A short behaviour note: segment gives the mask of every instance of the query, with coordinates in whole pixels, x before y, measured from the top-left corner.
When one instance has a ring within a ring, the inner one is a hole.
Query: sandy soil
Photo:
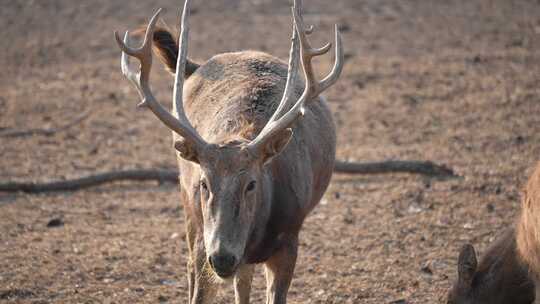
[[[498,231],[512,224],[519,209],[520,188],[540,154],[540,1],[480,0],[470,1],[306,0],[306,20],[318,27],[314,40],[319,44],[331,37],[332,23],[341,23],[347,50],[347,64],[341,81],[327,93],[338,125],[338,158],[362,161],[392,159],[429,159],[452,166],[462,179],[438,180],[408,175],[362,176],[335,176],[323,201],[304,224],[298,266],[289,297],[291,303],[436,303],[455,275],[456,252],[464,242],[472,241],[482,252]],[[0,138],[0,180],[45,180],[74,177],[117,168],[175,168],[169,132],[147,112],[135,109],[137,95],[119,73],[119,53],[113,41],[112,30],[133,29],[146,21],[156,7],[166,7],[165,21],[172,26],[177,20],[179,1],[146,1],[26,1],[0,1],[0,66],[0,130],[58,126],[87,110],[92,115],[79,126],[47,137]],[[176,185],[120,183],[78,192],[42,195],[0,194],[0,303],[185,303],[187,281],[185,277],[186,247],[183,237],[183,216]],[[195,1],[192,23],[190,55],[201,62],[217,53],[248,48],[263,50],[286,59],[288,51],[290,20],[287,0],[217,0]],[[153,82],[158,98],[169,106],[172,80],[161,68],[156,68]],[[263,302],[263,277],[259,271],[253,294],[254,303]],[[228,287],[217,302],[229,304],[233,291]],[[318,62],[321,71],[329,67],[331,57]]]

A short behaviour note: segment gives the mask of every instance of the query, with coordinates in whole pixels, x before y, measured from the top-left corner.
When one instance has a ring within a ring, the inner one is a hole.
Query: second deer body
[[[523,192],[520,216],[514,228],[510,229],[494,242],[484,255],[481,261],[477,263],[476,253],[471,245],[465,245],[460,253],[458,261],[458,278],[448,295],[448,304],[503,304],[507,303],[520,304],[540,303],[539,281],[540,275],[540,163],[538,163],[527,183]]]

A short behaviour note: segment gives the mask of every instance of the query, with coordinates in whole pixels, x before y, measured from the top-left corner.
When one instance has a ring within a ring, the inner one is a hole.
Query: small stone
[[[465,223],[463,226],[464,229],[473,229],[474,227],[475,226],[471,223]]]
[[[432,271],[430,263],[429,262],[425,264],[421,267],[421,271],[426,274],[431,275],[433,274],[433,271]]]
[[[353,216],[348,214],[349,215],[347,215],[343,218],[343,222],[346,224],[354,224],[355,221]]]
[[[408,209],[408,213],[412,214],[416,214],[422,212],[423,210],[420,206],[416,205],[412,204],[414,205],[410,205]]]
[[[164,279],[159,282],[163,285],[169,286],[173,286],[177,284],[177,282],[173,280]]]
[[[479,55],[477,55],[473,57],[472,62],[476,64],[478,64],[483,62],[483,58]]]
[[[55,219],[51,219],[47,224],[48,229],[49,228],[53,228],[60,227],[64,226],[64,223],[62,219],[60,218],[53,218]]]

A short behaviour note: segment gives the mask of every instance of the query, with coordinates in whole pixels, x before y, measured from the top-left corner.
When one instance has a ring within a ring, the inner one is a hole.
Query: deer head
[[[458,262],[458,277],[452,288],[448,291],[447,304],[503,304],[507,303],[524,304],[531,304],[534,300],[534,284],[528,276],[528,269],[522,262],[516,251],[514,231],[511,229],[503,234],[488,250],[479,263],[473,246],[469,244],[464,245],[459,253]]]
[[[311,60],[315,57],[326,53],[332,48],[330,44],[318,49],[312,48],[307,40],[307,35],[313,30],[304,25],[301,15],[301,0],[296,0],[293,8],[294,22],[292,42],[285,91],[277,109],[260,133],[254,139],[236,138],[227,142],[209,143],[203,139],[189,121],[184,111],[183,102],[183,89],[187,57],[188,23],[190,0],[186,0],[181,21],[181,31],[179,39],[179,52],[175,75],[173,99],[173,116],[158,103],[153,95],[149,85],[149,78],[152,61],[152,37],[160,10],[153,17],[148,25],[142,47],[136,48],[129,47],[129,34],[127,33],[122,41],[116,32],[116,39],[122,51],[122,72],[136,87],[142,99],[140,106],[149,108],[159,120],[172,130],[175,138],[174,146],[180,158],[191,163],[193,169],[192,176],[199,177],[192,187],[185,187],[191,197],[198,201],[203,222],[204,242],[209,264],[220,277],[230,277],[243,261],[246,245],[256,223],[256,210],[268,209],[270,191],[264,191],[271,186],[271,179],[267,168],[274,158],[284,151],[293,135],[292,126],[304,112],[306,103],[317,99],[318,95],[336,82],[341,72],[343,64],[343,53],[340,33],[336,26],[336,59],[334,67],[328,76],[319,82],[315,78]],[[305,78],[305,89],[298,99],[294,89],[298,87],[297,70],[301,61]],[[140,72],[129,66],[129,56],[137,58],[140,62]]]

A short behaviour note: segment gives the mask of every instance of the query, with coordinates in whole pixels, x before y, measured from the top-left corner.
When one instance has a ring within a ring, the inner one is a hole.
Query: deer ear
[[[292,128],[288,128],[281,131],[270,139],[267,143],[265,143],[262,149],[262,153],[263,163],[266,164],[272,160],[276,156],[280,154],[285,148],[291,139],[293,134]]]
[[[471,284],[478,265],[477,260],[476,253],[474,247],[470,244],[465,244],[462,248],[459,255],[458,260],[458,281],[466,286],[470,286]]]
[[[192,142],[183,138],[182,138],[178,140],[174,143],[174,144],[175,149],[179,152],[180,157],[181,157],[186,160],[200,164],[199,158],[199,154],[197,150],[196,145]]]

